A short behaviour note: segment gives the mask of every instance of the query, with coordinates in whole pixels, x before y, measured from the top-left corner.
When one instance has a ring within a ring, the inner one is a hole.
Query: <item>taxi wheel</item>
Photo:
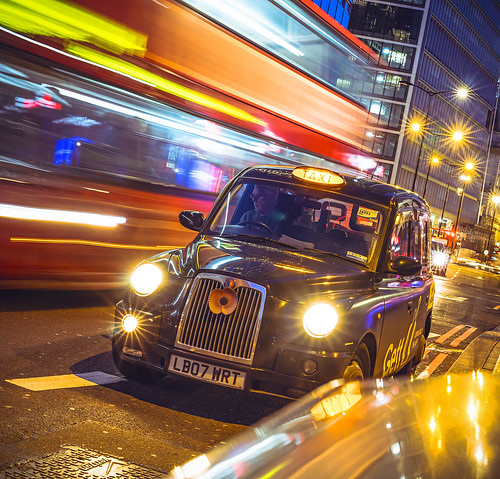
[[[370,355],[366,344],[362,343],[358,348],[354,354],[349,364],[344,371],[343,378],[348,381],[355,380],[362,380],[369,376],[370,370]]]
[[[154,371],[148,368],[135,364],[123,360],[120,354],[120,349],[114,337],[112,343],[112,353],[113,359],[117,368],[126,378],[140,382],[147,383],[153,383],[159,381],[164,375],[158,371]]]

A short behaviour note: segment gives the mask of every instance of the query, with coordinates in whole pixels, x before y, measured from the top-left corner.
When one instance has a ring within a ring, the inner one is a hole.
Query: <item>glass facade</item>
[[[313,0],[315,4],[316,4],[344,27],[347,28],[352,7],[352,0]]]
[[[405,8],[384,3],[379,3],[374,1],[354,0],[353,5],[353,11],[349,23],[349,30],[356,34],[367,35],[383,39],[400,42],[413,44],[417,43],[423,12],[420,10]]]
[[[392,151],[394,169],[390,181],[425,195],[436,218],[435,223],[443,216],[443,226],[454,228],[463,229],[478,222],[481,212],[485,209],[486,193],[494,188],[498,165],[489,154],[488,149],[493,127],[493,119],[500,66],[500,2],[496,0],[399,0],[353,0],[349,29],[378,54],[380,61],[379,70],[395,80],[397,71],[403,83],[388,89],[381,87],[383,76],[377,72],[373,92],[363,89],[367,96],[363,101],[373,114],[371,140],[381,148],[382,139],[394,135],[390,141],[395,146],[384,151]],[[474,164],[471,181],[467,183],[460,179],[467,162]],[[463,86],[471,92],[466,99],[460,99],[453,93]],[[410,133],[409,125],[417,120],[424,127],[419,133]],[[461,131],[465,136],[459,144],[450,140],[453,131]],[[461,187],[466,189],[459,219],[458,214]],[[430,157],[437,157],[441,161],[436,166],[430,163]],[[477,234],[469,234],[469,238],[478,238]]]

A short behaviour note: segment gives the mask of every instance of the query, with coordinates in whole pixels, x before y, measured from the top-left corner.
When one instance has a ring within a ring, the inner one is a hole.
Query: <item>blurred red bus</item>
[[[177,226],[177,213],[183,209],[209,210],[217,193],[239,170],[254,164],[292,163],[334,167],[383,177],[384,171],[366,144],[367,111],[359,102],[353,86],[373,79],[371,52],[358,40],[320,14],[309,1],[286,2],[287,8],[278,8],[270,2],[238,6],[247,9],[245,22],[239,24],[230,5],[222,12],[202,10],[203,2],[142,2],[81,0],[75,3],[47,0],[39,10],[4,1],[0,18],[0,197],[0,287],[89,288],[122,287],[133,264],[155,251],[186,243],[192,234]],[[269,22],[250,31],[252,14],[268,17]],[[278,36],[280,24],[289,33]]]

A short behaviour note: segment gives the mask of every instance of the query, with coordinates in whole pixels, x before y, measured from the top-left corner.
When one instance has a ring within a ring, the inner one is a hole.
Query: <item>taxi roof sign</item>
[[[292,175],[297,178],[304,181],[331,186],[343,186],[345,183],[345,179],[339,174],[326,169],[310,167],[297,167],[292,171]]]

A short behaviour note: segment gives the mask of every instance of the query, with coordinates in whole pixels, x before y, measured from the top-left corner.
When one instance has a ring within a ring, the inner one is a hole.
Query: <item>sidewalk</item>
[[[451,367],[448,373],[463,373],[475,370],[479,370],[497,375],[500,375],[500,326],[491,331],[487,331],[478,336],[468,345],[464,351]]]

